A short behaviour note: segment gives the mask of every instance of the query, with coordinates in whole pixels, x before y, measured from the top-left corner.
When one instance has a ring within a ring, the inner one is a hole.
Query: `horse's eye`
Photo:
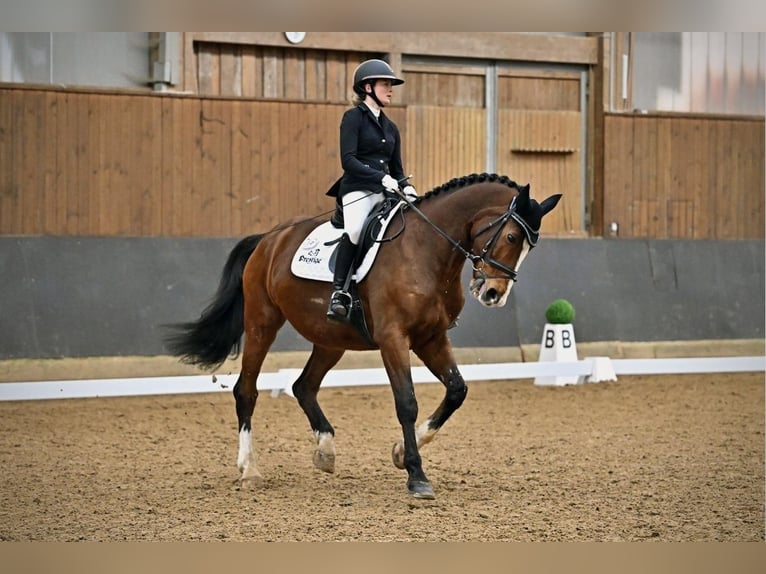
[[[513,235],[514,234],[509,233],[507,237],[507,240],[510,242],[508,243],[513,243],[517,240],[516,239]]]

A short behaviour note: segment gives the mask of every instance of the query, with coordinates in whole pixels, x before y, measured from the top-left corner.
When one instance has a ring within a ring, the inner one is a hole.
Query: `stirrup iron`
[[[352,302],[352,298],[348,292],[341,290],[335,290],[332,294],[327,316],[330,318],[345,322],[350,321],[350,315]]]

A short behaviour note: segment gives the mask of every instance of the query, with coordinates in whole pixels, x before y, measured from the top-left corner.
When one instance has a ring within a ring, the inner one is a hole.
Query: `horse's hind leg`
[[[439,430],[456,410],[462,405],[467,393],[467,387],[457,367],[446,333],[443,335],[430,340],[422,346],[413,346],[413,350],[429,369],[442,383],[445,387],[445,397],[433,414],[416,428],[417,444],[419,448],[432,441]],[[402,440],[394,444],[392,452],[393,463],[397,468],[404,469],[404,445]]]
[[[315,345],[308,361],[301,374],[293,385],[292,390],[301,407],[306,414],[317,442],[317,446],[313,456],[313,463],[318,469],[330,473],[334,472],[335,462],[334,429],[325,416],[317,400],[318,392],[322,381],[327,372],[338,362],[344,353],[343,349],[331,349]]]
[[[273,316],[270,321],[264,321],[258,325],[248,325],[246,320],[246,331],[244,348],[242,358],[242,366],[239,378],[233,389],[235,399],[238,422],[239,446],[237,464],[241,474],[240,479],[241,483],[261,478],[261,474],[256,465],[256,459],[252,444],[252,426],[251,422],[258,395],[257,384],[257,378],[269,348],[273,342],[279,329],[284,322],[282,317]]]

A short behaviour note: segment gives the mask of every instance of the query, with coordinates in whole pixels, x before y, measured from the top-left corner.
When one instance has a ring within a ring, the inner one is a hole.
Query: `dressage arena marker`
[[[591,357],[579,361],[475,364],[459,366],[465,381],[484,381],[566,376],[577,378],[578,382],[597,382],[603,379],[605,368],[607,375],[672,374],[731,372],[766,372],[766,357],[762,356],[738,357],[639,359],[610,359],[606,357]],[[223,375],[199,375],[160,377],[0,383],[0,401],[8,401],[68,398],[92,398],[199,393],[230,392],[238,378],[237,374]],[[322,384],[322,388],[375,385],[388,385],[388,378],[383,368],[345,369],[330,371]],[[271,390],[274,397],[283,394],[292,395],[291,386],[302,369],[281,369],[276,372],[259,374],[258,387],[261,391]],[[413,383],[434,383],[439,381],[424,367],[412,367]],[[613,371],[608,369],[609,362]]]
[[[546,323],[544,326],[539,357],[540,362],[552,361],[559,362],[572,362],[578,360],[573,326],[571,323],[561,324]],[[580,376],[574,374],[570,375],[542,376],[535,377],[534,384],[538,386],[561,386],[580,383]],[[601,371],[605,370],[602,366]]]
[[[545,323],[544,327],[539,356],[539,362],[578,362],[578,356],[573,323],[560,324]],[[607,357],[590,357],[592,368],[590,372],[584,375],[569,374],[550,376],[537,376],[534,380],[535,386],[562,386],[592,382],[616,381],[617,377],[611,359]]]

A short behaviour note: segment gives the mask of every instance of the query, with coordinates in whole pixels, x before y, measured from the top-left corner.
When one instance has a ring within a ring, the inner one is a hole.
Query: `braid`
[[[503,175],[484,173],[479,174],[475,173],[451,179],[447,182],[436,187],[418,198],[418,201],[432,197],[437,196],[442,193],[451,191],[465,187],[473,184],[487,181],[499,183],[515,189],[519,189],[519,185],[507,176]]]

